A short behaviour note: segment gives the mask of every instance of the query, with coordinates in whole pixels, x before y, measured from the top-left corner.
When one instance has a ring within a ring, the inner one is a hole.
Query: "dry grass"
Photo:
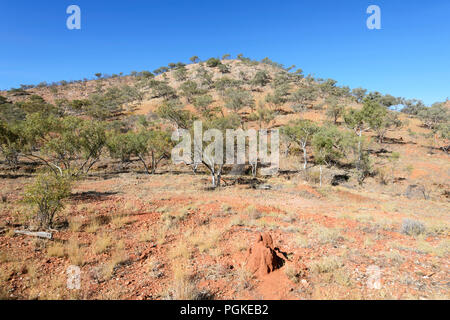
[[[189,249],[185,242],[178,242],[168,253],[168,257],[173,260],[176,259],[182,258],[185,259],[190,259],[192,255],[192,253]]]
[[[249,289],[253,288],[252,287],[252,280],[254,277],[252,273],[247,269],[245,265],[241,265],[236,268],[235,267],[234,273],[237,285],[238,286],[240,290]]]
[[[209,250],[217,248],[218,243],[222,235],[222,231],[217,229],[209,229],[203,228],[200,230],[198,230],[192,233],[191,237],[189,237],[189,241],[202,253],[208,252]]]
[[[179,300],[201,300],[205,298],[205,294],[198,289],[197,284],[192,274],[188,270],[185,263],[181,262],[178,262],[173,265],[173,278],[172,285],[168,289],[166,295],[166,299]]]
[[[332,256],[328,257],[324,257],[322,258],[318,261],[312,262],[309,268],[312,272],[320,274],[323,273],[329,273],[334,271],[340,268],[343,264],[343,262],[339,258]]]
[[[110,236],[102,234],[103,235],[98,236],[95,242],[93,247],[96,254],[100,254],[106,252],[113,247],[113,240]]]
[[[139,241],[142,242],[151,242],[156,240],[157,236],[157,232],[155,232],[155,229],[150,227],[150,228],[142,230],[139,234]]]
[[[53,257],[63,257],[66,255],[66,251],[64,246],[63,244],[58,242],[54,242],[51,246],[47,248],[47,252],[48,256]]]
[[[123,265],[129,261],[129,257],[125,250],[122,248],[122,244],[119,243],[116,250],[112,253],[110,260],[104,265],[102,270],[102,274],[105,279],[109,279],[113,277],[116,271]]]
[[[117,229],[123,228],[123,227],[129,223],[130,223],[130,220],[128,216],[122,215],[114,215],[111,220],[111,222],[114,228]]]
[[[81,218],[74,218],[70,220],[69,225],[69,230],[73,232],[79,232],[81,229],[83,225],[83,222]]]
[[[85,263],[85,253],[83,249],[79,247],[81,246],[80,245],[77,238],[71,238],[68,243],[67,246],[67,252],[69,259],[69,260],[72,265],[83,266]]]
[[[344,237],[341,235],[340,230],[321,226],[316,226],[313,232],[314,237],[319,243],[320,244],[324,245],[325,244],[334,244],[340,241],[344,240]]]
[[[93,220],[92,220],[86,228],[85,231],[89,233],[96,233],[100,227],[100,222],[95,219]]]

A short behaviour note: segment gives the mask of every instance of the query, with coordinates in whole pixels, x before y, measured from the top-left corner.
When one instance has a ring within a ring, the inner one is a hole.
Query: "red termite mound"
[[[247,267],[251,272],[262,276],[267,274],[279,268],[284,265],[285,258],[278,248],[274,248],[272,237],[267,233],[263,233],[258,236],[258,240],[253,246],[248,249]]]

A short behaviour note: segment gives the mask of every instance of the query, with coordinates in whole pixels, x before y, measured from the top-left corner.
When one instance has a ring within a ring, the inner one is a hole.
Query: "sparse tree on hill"
[[[205,90],[200,89],[195,81],[189,80],[180,85],[181,95],[185,97],[188,103],[192,103],[195,96],[200,95],[205,93]]]
[[[230,88],[226,90],[225,97],[225,107],[231,110],[237,114],[242,108],[249,107],[253,111],[255,103],[252,96],[249,92],[239,89]]]
[[[307,148],[309,146],[314,135],[318,130],[318,126],[309,120],[298,120],[291,122],[286,126],[282,129],[282,133],[291,141],[295,143],[302,149],[303,153],[303,169],[306,170],[308,161]]]
[[[312,139],[313,150],[315,162],[319,164],[320,174],[320,185],[322,185],[322,165],[328,166],[336,162],[343,157],[344,157],[346,144],[347,144],[346,138],[347,138],[346,134],[337,129],[337,127],[333,126],[324,126],[317,131]]]
[[[270,78],[266,70],[259,70],[255,75],[251,81],[251,85],[255,87],[263,87],[270,82]]]
[[[305,110],[310,106],[311,106],[313,101],[317,98],[318,94],[316,89],[311,86],[306,86],[308,87],[300,87],[298,90],[291,94],[289,101],[292,102],[292,109],[296,112],[301,112]]]
[[[200,60],[198,56],[193,56],[189,59],[193,64],[194,62],[194,64],[199,62]]]
[[[326,115],[326,116],[332,120],[335,125],[336,125],[339,118],[344,113],[345,109],[344,105],[340,104],[338,100],[334,97],[330,97],[326,99],[327,108]]]
[[[203,95],[195,97],[193,103],[195,107],[204,117],[209,118],[211,117],[213,112],[217,111],[219,110],[211,108],[211,106],[214,101],[214,100],[211,95]]]
[[[361,103],[365,97],[367,92],[367,90],[362,88],[355,88],[352,90],[352,94],[355,98],[358,103]]]

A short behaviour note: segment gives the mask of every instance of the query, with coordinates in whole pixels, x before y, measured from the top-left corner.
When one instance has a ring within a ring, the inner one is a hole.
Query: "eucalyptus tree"
[[[303,153],[303,169],[306,170],[308,162],[307,148],[311,143],[312,139],[314,135],[320,128],[313,122],[309,120],[295,120],[297,121],[292,121],[286,126],[282,128],[282,134],[290,141],[296,144],[302,149]]]

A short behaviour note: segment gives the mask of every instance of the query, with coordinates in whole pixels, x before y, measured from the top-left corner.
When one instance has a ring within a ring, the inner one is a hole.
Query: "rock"
[[[255,274],[262,276],[274,271],[284,265],[285,261],[283,255],[278,248],[274,248],[272,237],[268,233],[264,233],[259,235],[256,243],[248,250],[247,267],[249,271]]]
[[[409,185],[406,190],[405,195],[409,199],[428,199],[428,195],[427,194],[424,186],[422,185]]]
[[[343,183],[348,182],[348,181],[350,177],[349,175],[344,174],[342,175],[334,175],[332,179],[331,184],[333,186],[337,186]]]

